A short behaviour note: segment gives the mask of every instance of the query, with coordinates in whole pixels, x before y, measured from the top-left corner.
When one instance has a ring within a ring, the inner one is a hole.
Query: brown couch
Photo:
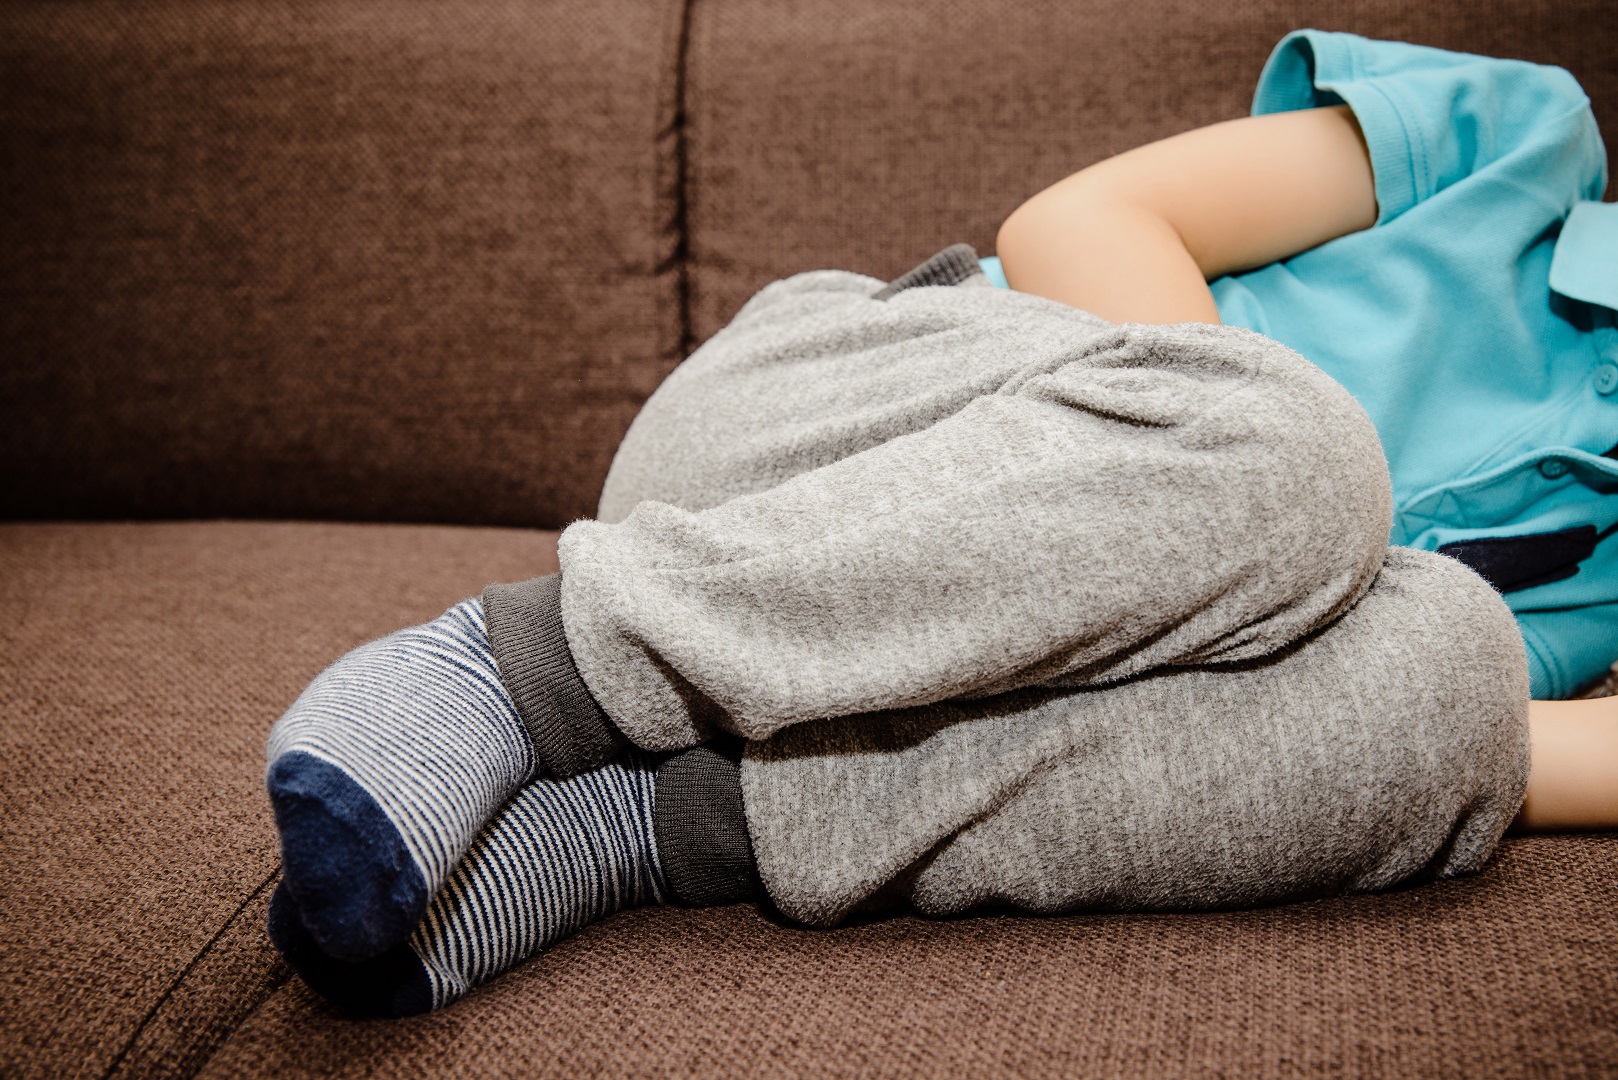
[[[997,223],[1027,195],[1082,165],[1145,140],[1242,113],[1267,50],[1287,29],[1306,24],[1557,63],[1579,76],[1618,147],[1618,11],[1609,0],[1506,0],[1466,5],[1354,0],[1193,3],[1186,0],[145,0],[7,0],[0,26],[0,512],[0,1076],[397,1074],[1434,1075],[1618,1074],[1618,837],[1513,838],[1479,877],[1373,896],[1212,915],[878,920],[829,932],[794,928],[753,907],[638,910],[596,926],[438,1014],[397,1022],[354,1022],[329,1009],[278,961],[262,929],[278,856],[261,780],[266,729],[320,667],[358,642],[427,618],[486,584],[554,569],[556,528],[591,512],[618,437],[658,381],[768,279],[827,265],[892,276],[953,240],[991,252]]]

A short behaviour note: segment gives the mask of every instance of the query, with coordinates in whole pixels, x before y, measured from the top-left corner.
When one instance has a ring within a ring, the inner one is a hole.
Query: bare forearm
[[[1184,133],[1119,155],[1074,174],[1031,197],[1005,221],[996,248],[1011,287],[1062,301],[1115,321],[1157,322],[1221,321],[1206,281],[1224,274],[1277,261],[1347,233],[1370,227],[1376,219],[1374,181],[1363,137],[1350,111],[1342,106],[1231,121]]]
[[[1073,174],[1030,198],[1007,219],[999,232],[997,251],[1011,287],[1073,305],[1116,322],[1221,322],[1207,281],[1224,274],[1275,262],[1373,224],[1377,217],[1374,176],[1362,132],[1346,105],[1231,121],[1188,132],[1129,151]],[[1529,786],[1516,827],[1529,830],[1618,829],[1618,697],[1585,701],[1532,702],[1530,713],[1532,747]]]
[[[1525,801],[1515,823],[1516,829],[1530,831],[1618,830],[1618,697],[1568,701],[1531,701],[1529,715],[1531,747],[1529,784]]]
[[[1185,322],[1221,323],[1219,313],[1202,272],[1173,226],[1154,213],[1126,204],[1098,201],[1079,205],[1059,220],[1048,218],[1028,222],[1013,236],[1003,231],[997,248],[1008,282],[1014,289],[1058,300],[1117,322],[1169,324]]]

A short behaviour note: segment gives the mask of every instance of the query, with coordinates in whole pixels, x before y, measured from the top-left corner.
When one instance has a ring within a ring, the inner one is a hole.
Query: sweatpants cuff
[[[740,745],[704,744],[667,758],[657,767],[653,815],[655,841],[665,879],[681,903],[703,906],[737,903],[761,897],[762,889],[746,821],[740,779]]]
[[[596,768],[615,757],[625,742],[592,695],[579,674],[566,639],[560,609],[561,574],[552,574],[514,584],[489,584],[482,595],[486,629],[500,675],[529,734],[539,762],[549,774],[565,778]]]
[[[913,287],[943,285],[950,286],[962,284],[976,275],[984,278],[982,284],[989,284],[983,273],[975,249],[961,242],[944,249],[893,281],[872,297],[877,300],[887,300],[897,293]]]

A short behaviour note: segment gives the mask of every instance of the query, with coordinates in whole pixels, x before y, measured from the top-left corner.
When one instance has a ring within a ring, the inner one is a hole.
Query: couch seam
[[[125,1059],[141,1035],[155,1018],[165,1004],[185,981],[203,959],[208,956],[226,932],[235,924],[247,907],[263,893],[280,875],[281,865],[278,861],[261,883],[244,899],[207,942],[146,1012],[129,1037],[102,1074],[104,1080],[111,1077]]]
[[[674,64],[675,84],[673,90],[675,112],[672,121],[675,163],[675,194],[674,225],[676,245],[672,258],[677,269],[676,282],[680,337],[678,355],[683,361],[694,349],[691,303],[691,260],[688,197],[689,175],[688,148],[687,74],[693,9],[697,0],[681,0],[680,19],[676,38]]]

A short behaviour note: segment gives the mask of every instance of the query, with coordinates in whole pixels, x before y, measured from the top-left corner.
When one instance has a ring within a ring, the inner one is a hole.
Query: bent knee
[[[1251,363],[1251,376],[1232,385],[1229,392],[1183,433],[1187,442],[1212,446],[1224,441],[1236,441],[1264,479],[1262,497],[1274,510],[1304,522],[1317,544],[1361,551],[1375,573],[1392,527],[1392,487],[1387,462],[1376,428],[1360,403],[1328,374],[1288,347],[1245,329],[1222,327],[1209,329],[1209,347],[1237,352]]]
[[[1087,354],[1023,384],[1016,393],[1061,407],[1072,430],[1084,429],[1091,455],[1115,454],[1136,487],[1159,489],[1174,505],[1175,527],[1207,538],[1240,564],[1255,599],[1253,634],[1226,642],[1227,659],[1264,652],[1264,641],[1285,641],[1324,625],[1356,600],[1380,570],[1392,523],[1392,484],[1377,432],[1359,402],[1325,373],[1282,344],[1240,328],[1188,324],[1176,326],[1122,326],[1096,338]]]
[[[1296,352],[1260,335],[1235,328],[1210,328],[1213,347],[1238,351],[1252,363],[1252,376],[1232,385],[1228,393],[1181,433],[1185,445],[1213,450],[1224,442],[1239,465],[1226,472],[1246,489],[1232,494],[1256,519],[1263,550],[1276,572],[1308,588],[1338,611],[1358,598],[1382,569],[1393,520],[1392,482],[1378,433],[1363,407],[1340,384]]]

